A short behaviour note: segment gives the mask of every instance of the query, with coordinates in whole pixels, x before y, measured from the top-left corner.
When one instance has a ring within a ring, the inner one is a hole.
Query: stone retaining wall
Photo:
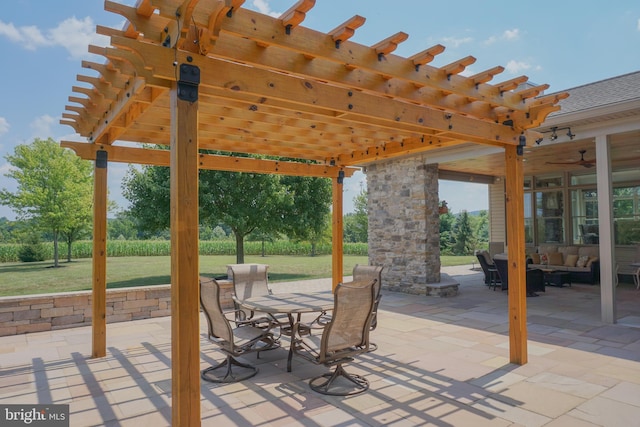
[[[44,294],[16,297],[0,297],[0,336],[52,330],[91,325],[92,318],[92,291],[87,291],[50,294]],[[171,309],[171,292],[170,285],[149,286],[107,290],[106,307],[107,323],[119,322],[156,317],[169,316]],[[220,281],[223,293],[223,308],[233,308],[233,303],[231,298],[232,286],[232,281]]]

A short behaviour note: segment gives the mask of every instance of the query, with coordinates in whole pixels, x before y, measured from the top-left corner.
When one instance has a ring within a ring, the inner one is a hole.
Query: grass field
[[[62,261],[59,268],[53,268],[51,261],[31,263],[0,263],[0,296],[12,296],[85,290],[91,289],[92,271],[92,259],[78,259],[68,263]],[[118,288],[138,286],[166,284],[170,283],[170,256],[154,256],[152,257],[115,257],[107,259],[107,288]],[[245,263],[260,263],[269,265],[269,280],[273,282],[331,277],[331,255],[313,256],[245,256]],[[226,265],[236,263],[235,256],[200,256],[200,273],[206,276],[219,276],[226,275]],[[472,256],[458,257],[442,256],[441,260],[442,266],[470,264],[476,259]],[[355,264],[368,264],[367,256],[344,256],[344,273],[349,274]]]

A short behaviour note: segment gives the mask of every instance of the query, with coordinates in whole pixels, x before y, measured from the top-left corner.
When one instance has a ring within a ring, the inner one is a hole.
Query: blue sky
[[[500,65],[507,69],[492,81],[498,82],[525,74],[535,84],[550,84],[549,93],[640,70],[640,2],[636,0],[620,0],[605,2],[576,0],[525,2],[496,0],[488,2],[461,0],[453,2],[422,0],[400,0],[393,2],[378,0],[318,0],[302,25],[321,31],[329,31],[357,13],[368,19],[351,40],[366,45],[372,45],[400,31],[409,34],[409,39],[400,45],[395,54],[409,56],[436,44],[442,44],[447,48],[431,65],[442,66],[471,54],[478,61],[467,69],[466,74],[473,74]],[[5,4],[0,15],[0,55],[3,59],[0,74],[0,188],[15,190],[15,183],[4,176],[8,168],[5,156],[13,153],[15,145],[33,142],[34,137],[78,140],[71,127],[60,125],[59,121],[74,86],[84,86],[75,79],[78,74],[91,75],[80,66],[83,59],[104,63],[104,58],[87,54],[88,44],[103,45],[108,41],[95,35],[96,24],[121,29],[124,23],[122,17],[103,11],[103,0],[12,0]],[[452,211],[487,209],[486,186],[440,181],[440,199],[446,199]],[[296,0],[247,0],[243,6],[277,16],[294,4]],[[110,197],[121,207],[127,206],[120,193],[120,181],[127,169],[127,165],[109,164]],[[362,173],[345,182],[345,210],[351,210],[353,197],[361,190]],[[10,209],[0,205],[0,217],[16,218]],[[118,0],[131,5],[134,0]]]

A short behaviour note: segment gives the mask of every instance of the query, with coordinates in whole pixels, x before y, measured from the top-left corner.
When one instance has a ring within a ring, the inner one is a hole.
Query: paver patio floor
[[[442,269],[461,284],[459,296],[448,298],[427,297],[384,291],[376,330],[371,333],[378,350],[360,357],[345,369],[366,376],[371,384],[369,392],[348,398],[319,395],[309,390],[307,379],[327,370],[294,357],[293,372],[286,373],[286,348],[245,356],[245,360],[260,366],[257,376],[238,384],[220,385],[201,383],[202,426],[507,426],[613,426],[640,426],[640,291],[624,283],[617,290],[619,324],[611,325],[601,323],[599,287],[579,284],[561,288],[550,287],[537,298],[528,298],[528,363],[522,366],[509,363],[507,292],[489,290],[482,282],[482,274],[468,266]],[[108,324],[107,358],[91,359],[91,330],[87,327],[4,337],[0,337],[0,404],[69,404],[71,426],[163,426],[171,424],[171,364],[170,317]],[[223,359],[223,354],[203,337],[201,348],[201,368]],[[312,290],[330,287],[327,280],[290,284],[273,284],[274,292],[287,292],[297,285]],[[207,327],[203,318],[201,332]]]

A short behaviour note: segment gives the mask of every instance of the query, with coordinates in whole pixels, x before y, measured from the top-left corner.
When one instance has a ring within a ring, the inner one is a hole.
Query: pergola
[[[470,56],[438,68],[429,64],[445,47],[437,45],[405,58],[392,53],[409,36],[401,31],[369,47],[349,40],[366,20],[357,15],[324,34],[301,25],[315,0],[300,0],[278,19],[242,8],[243,0],[139,0],[134,8],[106,0],[104,9],[124,16],[128,22],[122,31],[98,26],[97,32],[110,37],[110,48],[90,46],[88,51],[106,57],[105,63],[82,62],[83,67],[97,72],[97,76],[77,76],[86,86],[73,86],[73,95],[60,123],[71,125],[87,142],[61,142],[82,158],[95,161],[93,278],[93,358],[106,355],[106,229],[108,161],[167,166],[171,167],[172,392],[173,425],[200,426],[198,211],[198,169],[205,169],[327,177],[333,180],[333,287],[342,279],[342,183],[363,164],[469,143],[502,147],[505,153],[509,264],[510,360],[516,364],[527,363],[522,148],[541,135],[527,129],[539,127],[566,94],[540,95],[549,85],[526,86],[527,76],[492,84],[488,82],[505,69],[499,66],[467,77],[460,74],[476,60]],[[169,146],[171,150],[156,150],[117,144],[121,141]],[[233,157],[237,153],[258,155],[262,157]],[[291,161],[268,160],[269,156],[280,156]],[[216,150],[220,155],[205,154],[201,150]]]

